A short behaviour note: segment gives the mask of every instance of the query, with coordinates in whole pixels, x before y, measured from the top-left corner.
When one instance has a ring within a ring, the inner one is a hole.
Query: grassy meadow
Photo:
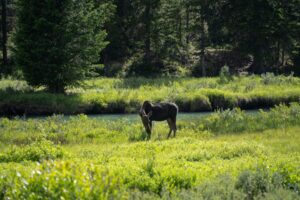
[[[0,199],[300,199],[300,106],[297,102],[289,106],[279,105],[267,112],[261,110],[254,114],[249,114],[239,109],[218,111],[204,117],[191,119],[182,119],[178,121],[178,133],[176,138],[166,139],[168,129],[166,123],[155,123],[151,140],[146,141],[142,125],[138,117],[133,120],[123,118],[119,120],[104,120],[94,119],[84,115],[66,117],[59,115],[42,119],[0,118]],[[105,83],[111,87],[116,80]],[[207,79],[214,83],[214,79]],[[81,93],[87,95],[91,93]]]
[[[215,1],[177,0],[1,0],[0,93],[0,200],[233,200],[300,200],[300,0],[257,0],[247,1],[221,0]]]
[[[300,78],[289,76],[275,76],[270,73],[260,76],[236,77],[227,77],[203,78],[199,79],[195,78],[173,78],[167,77],[150,79],[140,78],[129,78],[125,79],[111,78],[102,78],[87,80],[80,86],[67,89],[67,95],[47,93],[43,88],[31,88],[23,81],[7,79],[0,80],[0,115],[23,115],[24,113],[29,115],[61,113],[62,114],[78,114],[82,113],[89,114],[112,113],[135,113],[144,100],[161,101],[172,101],[178,104],[180,111],[188,112],[209,111],[221,108],[226,109],[228,108],[239,107],[243,109],[252,109],[272,107],[281,103],[299,102],[300,96]]]

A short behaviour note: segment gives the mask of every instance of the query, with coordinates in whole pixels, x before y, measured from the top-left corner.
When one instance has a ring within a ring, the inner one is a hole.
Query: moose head
[[[139,113],[140,116],[145,129],[149,136],[151,134],[152,124],[150,118],[152,114],[152,111],[151,111],[147,114],[144,112],[146,111],[141,109]]]

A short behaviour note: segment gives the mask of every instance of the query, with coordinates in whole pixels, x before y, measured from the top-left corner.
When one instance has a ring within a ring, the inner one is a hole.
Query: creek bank
[[[20,101],[0,102],[0,116],[24,116],[22,115],[34,116],[60,114],[68,115],[85,114],[126,114],[137,113],[141,104],[140,102],[134,101],[124,101],[110,102],[103,104],[96,102],[90,102],[86,103],[78,101],[74,101],[74,97],[70,96],[65,96],[65,100],[61,101],[57,99],[51,102],[51,98],[44,101],[36,101],[28,99],[25,101]],[[206,99],[193,99],[185,100],[179,99],[174,101],[179,107],[180,112],[207,112],[222,109],[231,109],[235,107],[238,107],[244,110],[268,109],[280,104],[288,104],[294,102],[298,102],[299,97],[290,97],[273,99],[260,97],[247,99],[245,98],[239,98],[233,99],[214,97],[210,96]]]

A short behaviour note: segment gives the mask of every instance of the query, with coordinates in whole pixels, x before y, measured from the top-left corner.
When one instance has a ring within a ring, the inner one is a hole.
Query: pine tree
[[[15,57],[18,65],[22,67],[25,78],[30,85],[35,86],[46,86],[50,92],[63,93],[67,86],[76,84],[83,79],[86,72],[91,64],[99,59],[99,53],[108,43],[104,41],[106,34],[102,29],[102,25],[106,19],[105,12],[100,12],[101,7],[96,6],[92,0],[62,0],[58,1],[48,0],[19,0],[17,6],[17,25],[15,37]]]
[[[8,61],[7,54],[7,1],[5,0],[1,0],[1,8],[2,14],[1,18],[2,36],[2,54],[3,66],[6,67]]]
[[[253,72],[257,73],[261,73],[272,70],[272,66],[278,67],[285,65],[285,60],[286,54],[290,55],[296,40],[299,34],[299,31],[295,34],[299,28],[297,28],[299,20],[299,9],[300,1],[298,0],[287,1],[283,0],[252,0],[248,1],[226,0],[222,9],[225,24],[231,36],[231,43],[233,47],[247,54],[252,54],[254,57],[254,63],[252,69]]]
[[[11,48],[11,40],[12,32],[14,28],[15,24],[15,4],[16,0],[1,0],[1,16],[0,14],[1,20],[1,36],[2,62],[3,66],[0,70],[0,74],[1,72],[4,74],[9,74],[14,70],[10,52]]]

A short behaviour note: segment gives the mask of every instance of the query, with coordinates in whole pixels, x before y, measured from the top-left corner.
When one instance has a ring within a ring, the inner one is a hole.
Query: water
[[[126,120],[134,122],[135,121],[140,120],[140,118],[138,114],[95,114],[93,115],[88,115],[87,114],[88,118],[98,120],[111,121],[122,120]],[[213,113],[214,112],[199,112],[197,113],[178,113],[177,118],[179,120],[193,120],[201,118],[209,115]],[[28,119],[43,120],[48,118],[50,116],[26,116],[26,118],[22,117],[18,117],[16,118],[24,119]],[[62,118],[67,120],[73,117],[75,117],[78,115],[56,115],[58,116],[62,116]]]
[[[88,115],[89,118],[103,120],[126,120],[133,121],[140,120],[140,118],[138,114],[105,114],[103,115]],[[186,120],[193,119],[193,120],[207,116],[213,113],[214,112],[201,112],[197,113],[179,113],[177,117],[178,120]]]
[[[133,121],[140,120],[140,118],[138,114],[101,114],[99,115],[88,115],[89,118],[100,120],[126,120]],[[182,120],[186,121],[191,120],[196,120],[205,117],[214,113],[215,112],[198,112],[196,113],[178,113],[177,118],[177,120]],[[246,113],[250,115],[254,115],[258,113],[260,111],[256,110],[247,110]]]
[[[124,120],[132,122],[139,120],[140,120],[140,118],[138,114],[96,114],[94,115],[87,115],[88,117],[89,118],[97,120],[112,121],[120,120]],[[182,120],[186,121],[191,120],[196,120],[207,116],[212,114],[214,112],[198,112],[196,113],[178,113],[177,118],[177,120]],[[43,120],[50,116],[29,116],[25,118],[28,119],[30,119]],[[254,115],[258,113],[258,110],[249,110],[245,111],[247,114]],[[76,117],[76,115],[65,115],[61,117],[67,120],[72,117]]]

